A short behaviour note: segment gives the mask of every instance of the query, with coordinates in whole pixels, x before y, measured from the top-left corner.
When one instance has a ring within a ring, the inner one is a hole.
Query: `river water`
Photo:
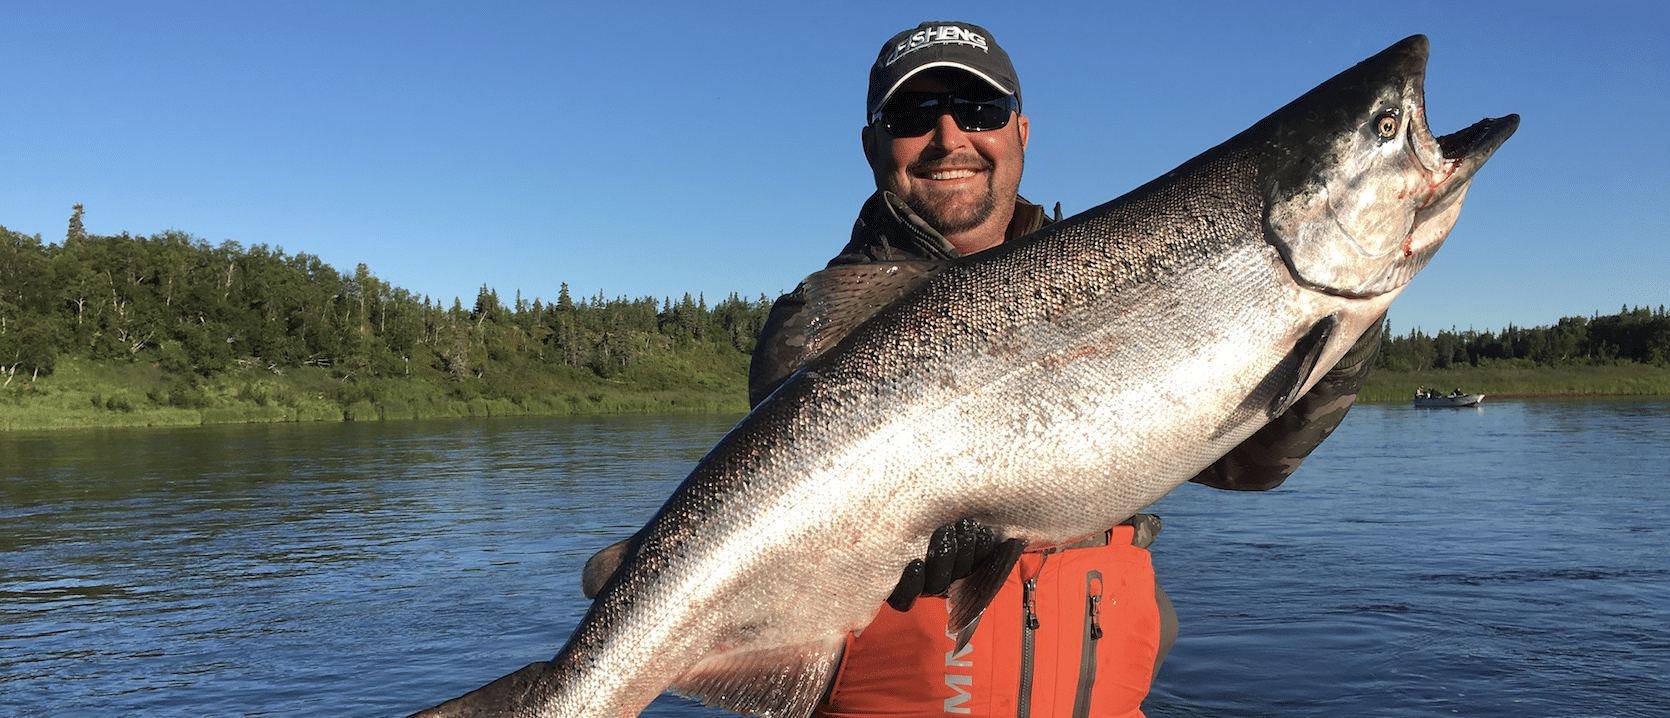
[[[587,555],[638,527],[737,416],[714,417],[547,418],[0,433],[0,716],[398,716],[452,697],[554,652],[584,610],[576,572]],[[1271,493],[1237,494],[1188,485],[1151,508],[1167,526],[1154,546],[1157,570],[1177,606],[1182,632],[1145,707],[1148,716],[1670,716],[1670,401],[1488,401],[1481,409],[1441,410],[1363,404],[1287,484]],[[731,715],[663,696],[650,716]]]

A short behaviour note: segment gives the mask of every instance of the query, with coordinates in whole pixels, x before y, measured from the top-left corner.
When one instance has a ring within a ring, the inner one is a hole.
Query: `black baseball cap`
[[[901,85],[920,72],[934,68],[947,67],[963,70],[980,78],[1004,94],[1015,96],[1018,105],[1020,98],[1020,89],[1015,71],[1007,54],[984,28],[963,22],[923,22],[915,28],[898,33],[883,46],[871,71],[867,98],[866,121],[870,122]]]

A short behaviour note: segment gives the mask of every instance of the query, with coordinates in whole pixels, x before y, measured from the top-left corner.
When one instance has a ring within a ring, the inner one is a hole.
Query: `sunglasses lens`
[[[958,126],[965,132],[983,132],[1005,127],[1015,106],[1013,98],[1008,96],[988,101],[969,101],[946,96],[914,98],[896,104],[897,109],[883,110],[880,114],[880,120],[885,130],[894,137],[918,137],[932,130],[947,105]]]
[[[940,113],[938,105],[912,108],[896,112],[883,112],[882,122],[887,132],[894,137],[916,137],[925,134],[932,129]]]
[[[952,106],[953,114],[961,128],[968,132],[978,132],[999,129],[1007,124],[1009,114],[1008,103],[1001,101],[974,103],[957,103]]]

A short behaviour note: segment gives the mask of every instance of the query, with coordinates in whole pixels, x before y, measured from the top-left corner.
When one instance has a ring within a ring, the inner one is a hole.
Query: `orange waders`
[[[842,718],[957,716],[1041,718],[1101,717],[1141,718],[1140,705],[1148,690],[1160,643],[1160,615],[1155,596],[1154,574],[1148,551],[1131,545],[1133,527],[1121,524],[1107,534],[1108,544],[1024,554],[982,617],[966,647],[956,650],[956,637],[946,635],[947,600],[923,597],[906,613],[883,607],[869,627],[849,638],[837,681],[815,715]]]

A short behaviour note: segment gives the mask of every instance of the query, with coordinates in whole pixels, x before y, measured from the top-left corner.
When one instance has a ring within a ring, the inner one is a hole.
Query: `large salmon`
[[[1334,77],[1235,137],[1117,200],[970,258],[941,264],[853,265],[826,270],[806,280],[809,306],[818,313],[804,366],[712,449],[628,548],[625,560],[559,653],[420,716],[634,716],[666,688],[744,713],[796,717],[808,715],[829,683],[847,632],[866,626],[935,528],[971,516],[1006,540],[994,557],[953,588],[953,627],[965,626],[989,600],[1021,548],[1065,543],[1103,531],[1167,494],[1280,413],[1334,364],[1444,242],[1475,172],[1518,125],[1512,114],[1436,139],[1427,126],[1422,95],[1428,40],[1416,35]]]

